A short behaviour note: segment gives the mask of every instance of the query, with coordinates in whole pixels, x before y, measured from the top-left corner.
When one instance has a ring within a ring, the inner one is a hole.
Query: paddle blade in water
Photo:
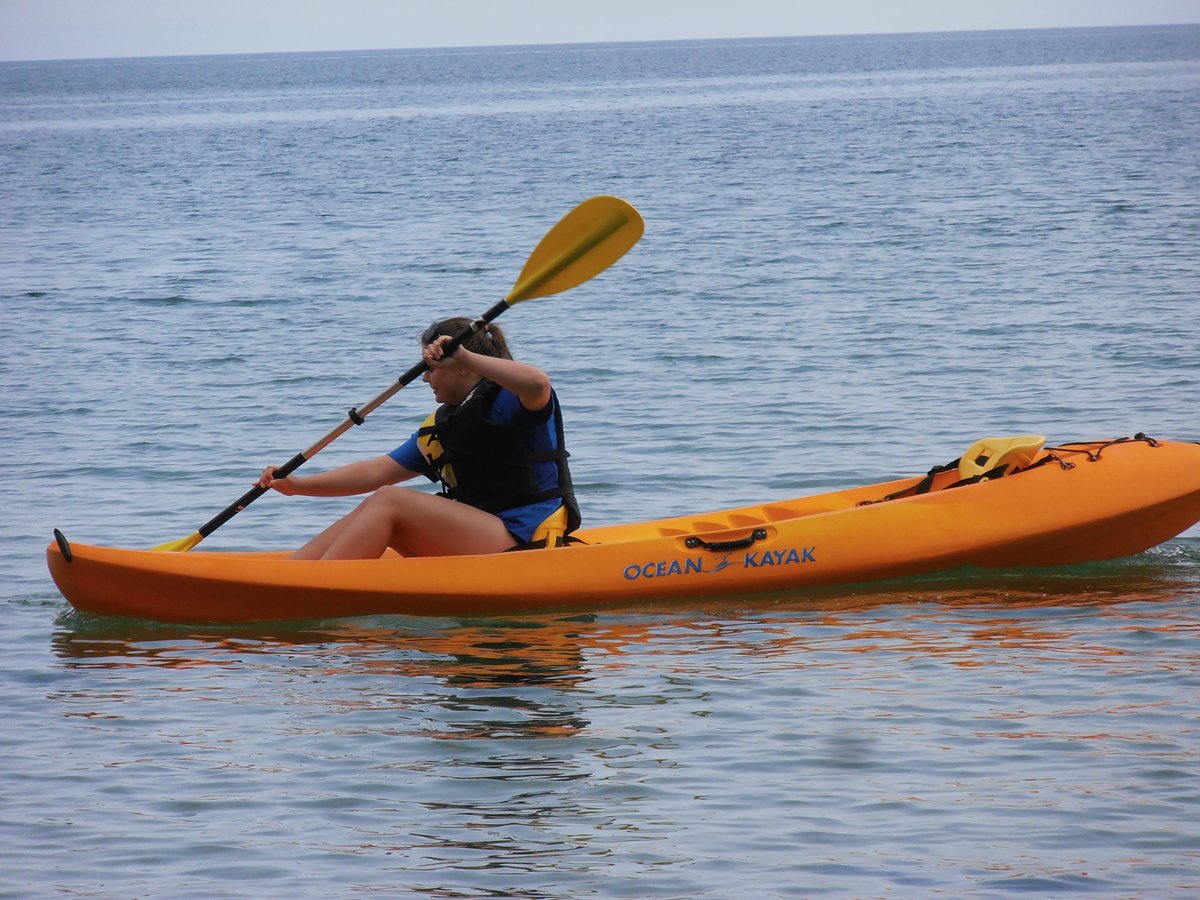
[[[605,270],[634,246],[643,234],[644,226],[641,216],[631,204],[615,196],[601,195],[586,200],[560,220],[543,239],[530,256],[514,287],[505,300],[510,306],[525,300],[556,294],[576,286]]]
[[[188,551],[197,545],[203,538],[201,534],[197,531],[185,538],[176,541],[170,542],[151,548],[153,551],[168,552],[184,552]]]

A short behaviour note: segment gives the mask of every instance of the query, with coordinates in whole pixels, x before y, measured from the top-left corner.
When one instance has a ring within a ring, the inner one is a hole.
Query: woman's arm
[[[451,339],[445,335],[424,349],[424,358],[431,367],[443,368],[454,367],[479,375],[507,389],[516,395],[525,409],[535,411],[542,410],[551,399],[551,380],[545,372],[533,366],[514,360],[488,356],[475,353],[461,346],[448,359],[442,356],[442,346]]]
[[[274,479],[275,467],[269,467],[262,472],[258,484],[263,487],[270,488],[289,496],[295,495],[328,497],[353,495],[368,492],[384,486],[413,478],[416,474],[386,455],[349,464],[308,477],[300,477],[293,474],[281,479]]]

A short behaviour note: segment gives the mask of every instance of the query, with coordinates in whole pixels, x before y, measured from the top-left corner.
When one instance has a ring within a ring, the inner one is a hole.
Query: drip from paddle
[[[594,277],[608,268],[637,243],[645,229],[642,218],[634,207],[618,197],[601,195],[586,200],[566,215],[548,232],[530,255],[511,291],[446,345],[445,352],[450,355],[468,337],[520,302],[561,293]],[[352,408],[344,421],[307,449],[297,454],[275,470],[275,478],[285,478],[348,430],[357,425],[400,390],[423,375],[428,367],[423,360],[403,374],[387,389],[361,408]],[[187,552],[270,489],[256,485],[189,536],[154,547],[156,551]]]

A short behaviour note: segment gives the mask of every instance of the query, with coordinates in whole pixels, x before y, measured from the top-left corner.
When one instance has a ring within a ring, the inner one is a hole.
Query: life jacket
[[[552,392],[554,430],[557,437],[557,449],[541,452],[529,451],[523,438],[523,429],[514,424],[498,424],[489,420],[487,415],[502,388],[486,379],[480,382],[460,406],[440,406],[418,430],[418,446],[433,470],[432,479],[441,482],[444,496],[495,514],[503,511],[560,497],[567,512],[565,535],[576,529],[581,520],[567,461],[562,417],[556,396]],[[554,462],[557,469],[557,484],[547,489],[538,486],[535,465],[540,462]]]

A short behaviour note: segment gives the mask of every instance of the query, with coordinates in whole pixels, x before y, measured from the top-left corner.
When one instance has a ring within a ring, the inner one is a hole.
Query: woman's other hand
[[[257,483],[260,488],[271,489],[287,496],[291,496],[299,493],[298,479],[290,475],[284,478],[275,478],[276,467],[268,466],[263,470]]]

